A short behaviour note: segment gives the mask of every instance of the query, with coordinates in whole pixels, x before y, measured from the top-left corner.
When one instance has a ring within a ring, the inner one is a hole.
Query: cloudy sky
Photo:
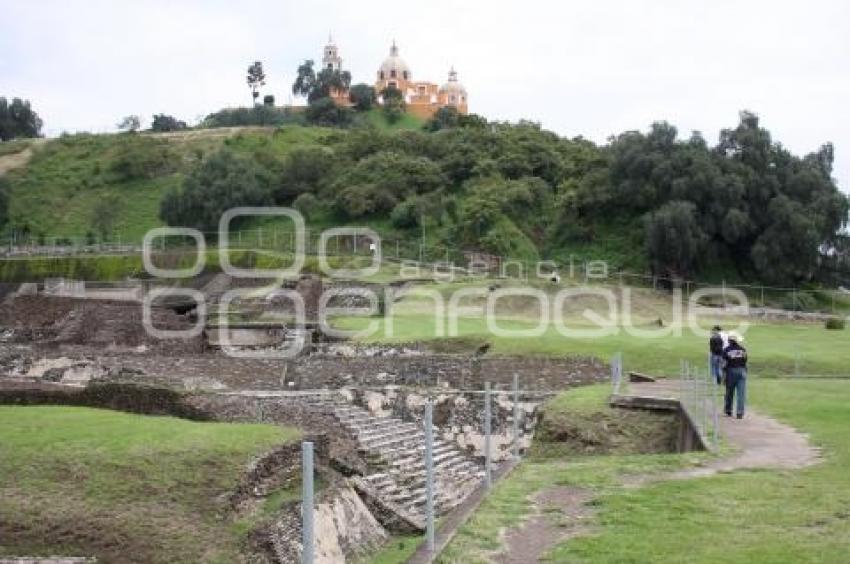
[[[523,1],[467,0],[416,2],[373,0],[366,2],[327,1],[108,0],[0,0],[0,95],[29,98],[43,118],[49,136],[66,130],[111,131],[122,115],[167,112],[190,122],[218,108],[251,102],[244,76],[250,61],[263,60],[268,78],[266,92],[286,103],[297,64],[307,58],[319,58],[330,31],[355,81],[371,82],[394,37],[415,78],[443,83],[452,64],[470,93],[470,110],[496,120],[532,119],[565,136],[581,135],[603,143],[609,135],[630,129],[645,129],[652,121],[664,119],[676,125],[683,136],[698,129],[713,143],[720,128],[734,126],[740,109],[755,110],[777,140],[799,154],[813,151],[826,140],[835,143],[837,159],[835,173],[842,190],[850,190],[850,3],[843,0],[711,0],[607,0]]]

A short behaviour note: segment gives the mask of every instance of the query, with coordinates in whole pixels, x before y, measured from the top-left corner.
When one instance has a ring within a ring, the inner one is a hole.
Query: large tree
[[[124,131],[128,133],[135,133],[140,129],[141,125],[141,118],[137,115],[128,115],[121,119],[121,121],[115,126],[120,130]]]
[[[332,90],[343,92],[349,89],[351,81],[351,72],[334,69],[323,69],[316,74],[314,67],[314,62],[308,59],[298,67],[295,81],[292,87],[293,94],[307,97],[308,103],[312,103],[323,98],[329,97]]]
[[[700,227],[696,214],[696,207],[692,202],[678,201],[670,201],[648,216],[646,226],[646,247],[654,272],[676,278],[692,274],[702,255],[707,238]]]
[[[376,93],[373,86],[364,83],[360,83],[351,87],[349,95],[349,99],[353,103],[355,108],[360,111],[369,111],[376,102]]]
[[[246,81],[251,91],[253,104],[256,105],[259,94],[259,89],[263,86],[265,86],[265,80],[266,76],[261,61],[256,61],[248,67]]]
[[[35,111],[33,110],[29,101],[25,101],[19,98],[13,98],[11,103],[4,97],[0,97],[0,141],[5,141],[16,138],[31,138],[40,136],[43,123]]]
[[[389,86],[382,90],[381,94],[383,101],[383,112],[388,122],[392,124],[398,121],[404,113],[406,106],[403,93],[397,87]]]
[[[179,120],[171,115],[161,114],[157,114],[152,117],[151,131],[158,132],[169,132],[187,129],[187,125],[186,122]]]

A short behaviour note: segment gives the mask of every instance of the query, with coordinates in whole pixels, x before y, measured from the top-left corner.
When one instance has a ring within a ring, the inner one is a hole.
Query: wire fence
[[[430,273],[543,282],[558,284],[591,284],[597,286],[650,288],[661,293],[679,289],[687,301],[699,291],[698,302],[719,312],[741,305],[744,299],[753,314],[795,316],[817,320],[827,316],[850,313],[850,289],[820,289],[703,281],[666,277],[620,269],[604,261],[572,256],[566,261],[533,261],[428,242],[422,239],[385,236],[370,230],[362,230],[326,237],[321,231],[306,229],[300,239],[291,228],[255,228],[228,233],[227,247],[235,252],[255,252],[284,261],[299,251],[309,256],[347,257],[367,263],[379,247],[384,265],[411,266]],[[85,237],[42,237],[38,239],[16,238],[0,241],[0,257],[8,259],[55,258],[78,256],[137,255],[142,253],[142,242],[117,239],[106,241],[94,241]],[[159,253],[195,253],[196,241],[186,237],[158,237],[152,241],[152,251]],[[224,242],[219,240],[217,232],[202,232],[209,251],[218,251]]]
[[[717,449],[719,445],[719,412],[717,384],[713,379],[709,358],[709,364],[705,370],[700,369],[686,360],[682,360],[679,384],[680,403],[694,430],[701,438],[704,445],[709,449]]]

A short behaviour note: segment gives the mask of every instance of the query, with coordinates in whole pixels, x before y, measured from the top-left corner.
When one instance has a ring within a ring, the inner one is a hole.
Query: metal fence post
[[[704,374],[706,377],[702,379],[702,429],[705,434],[705,440],[708,441],[708,379],[711,378],[711,372],[710,370]]]
[[[433,411],[433,404],[430,398],[426,404],[425,413],[425,456],[426,478],[426,541],[429,552],[433,553],[435,547],[434,514],[434,481],[433,458],[433,429],[432,425]]]
[[[486,486],[489,490],[492,484],[491,453],[491,386],[489,382],[486,382],[484,394],[485,396],[485,422],[484,420],[485,432],[485,478]]]
[[[719,448],[719,417],[717,401],[717,387],[712,376],[711,388],[713,420],[713,442],[715,449]]]
[[[611,375],[613,391],[615,395],[619,394],[620,387],[622,376],[622,366],[621,353],[618,352],[614,354],[611,360]]]
[[[691,373],[691,386],[693,389],[693,395],[694,409],[691,415],[694,419],[694,423],[697,427],[697,432],[699,432],[699,389],[697,386],[697,370],[698,369],[694,368]]]
[[[708,357],[708,374],[710,379],[714,380],[713,361],[712,363],[713,355],[709,350]]]
[[[313,502],[314,498],[313,479],[313,443],[305,440],[302,444],[302,564],[313,564],[314,559],[313,550],[314,545],[313,516]]]
[[[515,460],[518,460],[520,451],[519,420],[520,411],[519,406],[519,378],[517,373],[514,373],[513,378],[513,456]]]

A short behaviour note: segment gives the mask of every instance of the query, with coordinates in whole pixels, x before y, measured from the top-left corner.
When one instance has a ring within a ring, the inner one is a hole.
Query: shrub
[[[348,108],[338,106],[334,101],[329,98],[321,98],[310,103],[305,113],[305,117],[309,123],[322,126],[346,126],[351,124],[353,120],[353,112]]]
[[[164,114],[157,114],[152,117],[151,131],[158,132],[169,132],[187,129],[187,124],[183,121],[179,120],[172,116]]]
[[[261,105],[250,108],[246,107],[224,109],[208,115],[199,127],[207,128],[246,126],[278,126],[290,124],[303,124],[305,120],[302,114],[292,112],[290,108],[283,108]]]
[[[392,211],[390,217],[393,226],[402,229],[412,228],[419,225],[421,212],[418,198],[410,198],[398,204]]]
[[[169,192],[161,202],[160,217],[170,225],[193,227],[203,230],[211,231],[217,228],[221,214],[231,208],[241,206],[254,206],[267,205],[271,202],[270,193],[271,178],[269,172],[252,160],[238,156],[228,149],[223,149],[207,157],[201,165],[190,173],[185,179],[181,190]]]
[[[319,200],[311,193],[303,193],[296,198],[293,203],[293,207],[308,218],[320,207]]]
[[[352,86],[350,90],[349,97],[355,108],[360,111],[367,111],[372,108],[376,101],[376,93],[374,87],[364,83],[360,83]]]
[[[109,170],[121,181],[145,178],[152,178],[174,172],[179,164],[179,158],[167,141],[143,136],[127,136],[122,138],[109,164]]]
[[[845,318],[831,317],[825,320],[825,328],[828,330],[845,330]]]
[[[358,218],[380,212],[388,212],[398,203],[393,194],[373,184],[351,186],[342,190],[337,197],[335,203],[336,209],[341,215],[351,218]]]

